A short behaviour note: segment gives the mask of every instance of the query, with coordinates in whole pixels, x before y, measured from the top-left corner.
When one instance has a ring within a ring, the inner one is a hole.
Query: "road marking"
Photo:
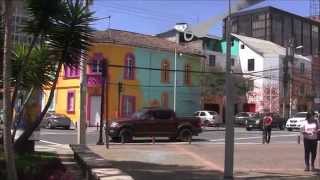
[[[240,138],[235,138],[235,140],[242,140],[257,139],[262,139],[262,136],[258,136],[254,137]],[[297,134],[294,134],[290,135],[277,135],[271,136],[271,138],[284,137],[293,137],[299,135]],[[212,139],[208,141],[212,142],[225,141],[224,137],[223,139]]]
[[[39,141],[41,142],[53,145],[64,145],[62,144],[61,144],[53,142],[42,140]]]
[[[218,165],[214,163],[203,158],[197,154],[193,152],[189,151],[181,146],[173,145],[173,147],[175,147],[178,151],[190,156],[194,159],[200,162],[206,166],[208,168],[213,170],[217,170],[221,172],[225,171],[222,169],[224,168],[222,168]]]

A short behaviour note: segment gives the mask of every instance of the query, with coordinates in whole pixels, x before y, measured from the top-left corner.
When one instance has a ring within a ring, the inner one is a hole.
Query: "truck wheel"
[[[179,133],[179,139],[184,142],[188,142],[192,140],[192,132],[191,130],[187,128],[184,128],[180,130]]]
[[[292,131],[292,128],[287,128],[288,131]]]
[[[120,137],[113,137],[110,139],[114,142],[120,142]]]
[[[119,134],[120,139],[122,143],[127,143],[131,142],[133,138],[132,131],[128,129],[122,129]]]

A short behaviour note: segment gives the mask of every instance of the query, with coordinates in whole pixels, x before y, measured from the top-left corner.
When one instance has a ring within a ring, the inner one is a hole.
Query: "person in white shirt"
[[[304,139],[304,143],[305,163],[305,171],[310,171],[310,153],[311,155],[311,170],[313,171],[315,170],[314,163],[316,158],[317,152],[317,142],[318,138],[317,134],[319,130],[318,129],[318,122],[315,120],[314,115],[313,113],[307,113],[306,118],[306,119],[301,127],[301,131],[303,135]]]

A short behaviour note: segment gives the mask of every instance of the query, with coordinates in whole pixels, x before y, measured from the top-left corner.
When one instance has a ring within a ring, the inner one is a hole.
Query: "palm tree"
[[[18,124],[20,124],[19,120],[27,104],[34,93],[40,90],[44,90],[45,87],[51,86],[52,82],[53,82],[56,69],[55,61],[53,60],[53,56],[50,56],[50,51],[44,46],[36,46],[32,49],[30,55],[29,52],[30,46],[18,44],[13,53],[12,64],[12,78],[15,83],[13,85],[17,88],[17,79],[19,79],[22,71],[23,81],[19,83],[20,88],[18,97],[22,97],[23,101],[20,106],[19,110],[15,112],[13,132],[13,137],[15,137],[16,128]],[[27,64],[24,63],[25,57],[29,55],[29,60]]]
[[[12,32],[11,26],[12,20],[12,1],[10,0],[3,1],[4,13],[4,42],[3,51],[4,49],[3,56],[3,97],[4,119],[4,152],[6,163],[8,178],[10,174],[10,179],[15,180],[17,179],[17,174],[15,164],[15,160],[13,148],[11,138],[12,140],[11,133],[11,126],[12,122],[11,113],[11,108],[12,110],[11,103],[10,93],[11,83],[11,74],[10,70],[11,66],[10,59],[11,58],[12,42],[11,36]]]
[[[47,46],[50,52],[50,56],[52,56],[55,61],[56,70],[54,73],[53,83],[46,87],[50,87],[50,94],[47,103],[42,111],[35,121],[29,126],[17,140],[14,145],[17,151],[22,150],[29,137],[38,126],[46,113],[52,101],[57,82],[62,66],[65,65],[74,67],[79,65],[80,56],[86,58],[90,44],[93,30],[88,26],[96,19],[92,18],[93,13],[87,11],[85,6],[84,6],[78,1],[61,0],[58,5],[60,13],[54,15],[49,18],[50,22],[48,31],[44,33],[41,38],[45,42],[42,46]],[[37,33],[38,28],[30,28],[28,32]],[[35,2],[49,2],[46,0],[28,0]],[[38,11],[33,6],[29,6],[29,10],[34,11]],[[37,26],[43,26],[40,22]]]

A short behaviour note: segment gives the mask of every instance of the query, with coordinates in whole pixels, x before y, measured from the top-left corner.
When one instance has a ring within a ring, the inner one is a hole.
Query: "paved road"
[[[41,143],[46,143],[69,144],[75,144],[77,139],[77,130],[71,129],[72,130],[54,129],[41,129],[40,134]],[[222,127],[218,128],[207,128],[203,130],[205,131],[198,136],[193,138],[193,144],[223,144],[225,136],[225,129]],[[262,142],[262,131],[256,130],[258,131],[247,131],[243,128],[235,128],[235,143],[242,144],[254,144]],[[272,133],[271,143],[276,143],[289,143],[287,144],[297,143],[297,138],[298,132],[292,132],[286,131],[274,130]],[[98,137],[98,132],[95,128],[89,127],[87,130],[87,144],[96,144]],[[144,139],[139,138],[134,141],[136,143],[151,143],[151,138]],[[157,139],[157,143],[173,143],[164,138]]]

